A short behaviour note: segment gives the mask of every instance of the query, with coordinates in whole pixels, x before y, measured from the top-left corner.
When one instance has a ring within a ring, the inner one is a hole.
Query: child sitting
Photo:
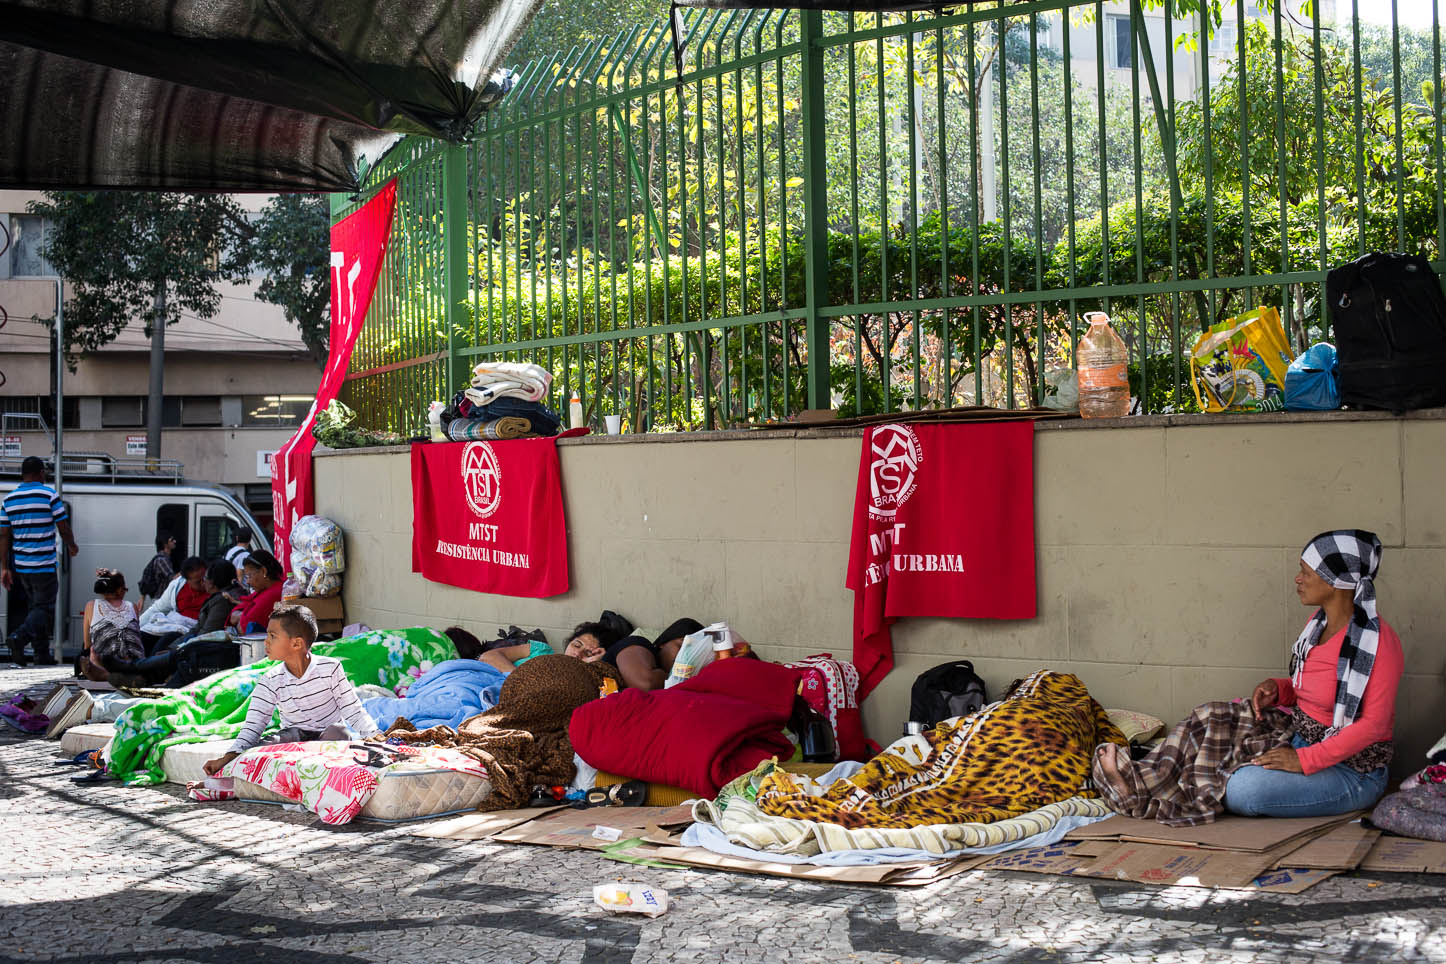
[[[206,774],[212,776],[245,751],[255,746],[325,739],[348,739],[343,722],[361,735],[377,736],[377,728],[360,704],[355,689],[345,675],[338,658],[311,655],[311,646],[318,632],[314,615],[303,605],[278,606],[268,620],[265,647],[267,657],[279,661],[256,682],[242,729],[229,752],[204,764]],[[280,709],[281,729],[269,739],[261,738],[276,708]]]

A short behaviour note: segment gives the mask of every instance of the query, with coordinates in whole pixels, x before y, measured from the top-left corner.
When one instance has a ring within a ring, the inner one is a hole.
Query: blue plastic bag
[[[1338,381],[1336,349],[1330,343],[1313,344],[1289,365],[1285,381],[1285,409],[1299,411],[1325,411],[1339,409],[1341,402]]]

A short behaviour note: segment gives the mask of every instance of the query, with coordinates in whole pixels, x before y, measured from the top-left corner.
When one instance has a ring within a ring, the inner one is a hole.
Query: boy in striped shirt
[[[362,706],[338,659],[310,653],[318,630],[314,616],[305,606],[289,605],[276,607],[268,622],[265,646],[267,657],[279,661],[257,681],[241,731],[228,753],[204,764],[205,774],[213,776],[247,749],[260,745],[350,738],[343,724],[369,739],[380,734]],[[282,729],[266,740],[261,736],[279,707]]]
[[[65,506],[55,491],[44,483],[45,467],[41,458],[30,456],[21,463],[21,483],[0,502],[0,586],[8,591],[18,582],[26,596],[28,608],[25,618],[9,635],[8,643],[15,662],[25,665],[24,647],[29,642],[40,664],[54,665],[56,661],[50,650],[58,586],[56,536],[58,530],[69,556],[75,556],[78,551]],[[13,549],[14,569],[9,561]]]

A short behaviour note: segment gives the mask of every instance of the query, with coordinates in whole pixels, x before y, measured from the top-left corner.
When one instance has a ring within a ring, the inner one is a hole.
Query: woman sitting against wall
[[[265,632],[271,612],[282,597],[284,572],[280,562],[270,553],[264,550],[256,550],[249,555],[243,566],[251,593],[241,598],[228,616],[228,624],[240,633]]]
[[[1113,745],[1103,744],[1096,751],[1093,779],[1104,797],[1117,812],[1176,825],[1208,822],[1223,810],[1246,816],[1310,817],[1344,813],[1371,806],[1384,792],[1391,755],[1396,693],[1404,662],[1400,638],[1377,612],[1374,583],[1383,551],[1376,534],[1361,530],[1336,530],[1319,535],[1304,548],[1295,582],[1301,603],[1315,610],[1293,647],[1289,677],[1266,679],[1256,686],[1250,699],[1204,703],[1174,729],[1164,743],[1139,762],[1132,762]]]

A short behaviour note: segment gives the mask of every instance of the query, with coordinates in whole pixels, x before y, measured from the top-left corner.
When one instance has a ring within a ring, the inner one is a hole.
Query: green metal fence
[[[1136,392],[1150,411],[1191,407],[1183,354],[1204,327],[1260,304],[1278,307],[1297,348],[1329,334],[1321,297],[1326,270],[1369,250],[1421,251],[1445,269],[1440,5],[1425,24],[1400,23],[1393,3],[1341,2],[1328,20],[1322,5],[1231,0],[1186,13],[1145,0],[1123,3],[1035,0],[936,16],[737,11],[702,11],[684,18],[685,59],[678,73],[666,23],[652,24],[521,67],[516,86],[463,148],[409,141],[368,176],[370,186],[400,176],[396,237],[352,367],[346,398],[374,428],[418,429],[426,403],[462,386],[469,367],[484,359],[535,361],[555,373],[555,406],[578,391],[592,421],[616,412],[630,431],[700,430],[777,419],[810,407],[867,413],[967,404],[1031,405],[1072,363],[1083,311],[1106,309],[1130,347]]]

